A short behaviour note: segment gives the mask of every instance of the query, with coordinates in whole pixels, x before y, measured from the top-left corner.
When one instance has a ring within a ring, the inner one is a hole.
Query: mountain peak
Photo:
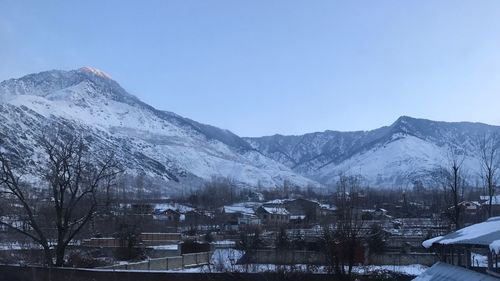
[[[86,73],[88,73],[104,78],[112,80],[112,78],[110,75],[103,71],[93,67],[87,66],[86,66],[79,68],[78,71]]]
[[[423,120],[421,119],[416,118],[409,116],[403,115],[399,117],[394,123],[409,122],[415,121],[418,120]]]

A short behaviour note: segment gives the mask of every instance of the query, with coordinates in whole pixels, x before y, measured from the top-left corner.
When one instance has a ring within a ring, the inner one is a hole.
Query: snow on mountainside
[[[429,172],[448,162],[450,149],[465,151],[466,155],[464,165],[473,182],[478,181],[479,165],[478,156],[474,149],[475,142],[479,136],[495,132],[500,134],[500,127],[478,123],[460,122],[454,123],[440,122],[403,116],[391,125],[370,131],[346,132],[327,131],[296,136],[286,136],[278,135],[255,138],[245,138],[253,147],[268,156],[288,166],[297,172],[326,184],[330,184],[335,182],[339,173],[344,173],[361,176],[368,185],[380,187],[409,187],[416,180],[426,181],[430,184]]]
[[[43,133],[45,126],[55,122],[70,124],[77,133],[82,131],[91,135],[98,147],[113,149],[128,171],[133,174],[144,171],[148,175],[170,182],[187,183],[201,182],[215,176],[229,177],[243,185],[260,185],[270,187],[283,184],[284,179],[298,185],[318,185],[316,182],[299,175],[287,167],[265,156],[251,147],[247,142],[229,131],[196,122],[169,112],[158,110],[146,104],[127,92],[107,74],[95,68],[85,67],[77,70],[67,71],[53,70],[25,76],[21,78],[7,80],[0,83],[0,146],[23,157],[32,158],[36,164],[38,150],[34,140]]]

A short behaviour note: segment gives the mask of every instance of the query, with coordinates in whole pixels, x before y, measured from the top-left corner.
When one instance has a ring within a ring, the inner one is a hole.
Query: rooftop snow
[[[500,217],[493,217],[484,222],[472,225],[446,235],[442,237],[438,237],[427,240],[422,243],[423,246],[427,248],[435,244],[447,245],[450,244],[466,244],[483,245],[488,246],[495,241],[500,239]]]
[[[253,208],[242,206],[238,206],[232,205],[230,206],[224,206],[223,208],[225,213],[231,214],[234,213],[238,213],[252,215],[254,214],[254,212]]]
[[[490,243],[489,247],[491,252],[492,251],[496,253],[496,254],[500,254],[500,239],[498,240],[496,240],[491,243]]]
[[[150,247],[156,250],[178,250],[178,245],[176,244],[169,244],[167,245],[160,245],[152,246]]]
[[[265,211],[271,214],[278,214],[283,215],[287,215],[290,213],[284,208],[267,207],[262,207]]]
[[[188,206],[176,203],[162,203],[160,204],[155,204],[154,208],[156,212],[157,211],[162,212],[169,209],[179,211],[177,212],[184,213],[193,210],[195,210],[194,209]]]
[[[483,274],[457,266],[452,265],[446,263],[438,262],[431,267],[420,275],[416,277],[413,281],[468,281],[472,280],[479,281],[493,281],[498,279],[488,275]]]
[[[334,211],[338,209],[337,208],[335,205],[325,204],[320,204],[320,208],[322,209]]]
[[[443,238],[443,236],[439,236],[437,237],[436,237],[426,240],[422,242],[422,246],[425,248],[430,248],[434,242],[435,242]]]
[[[288,199],[273,199],[275,200],[268,201],[263,204],[283,204],[288,201],[291,201]]]

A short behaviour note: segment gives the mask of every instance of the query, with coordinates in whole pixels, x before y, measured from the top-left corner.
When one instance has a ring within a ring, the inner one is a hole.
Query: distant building
[[[178,223],[180,220],[180,213],[177,211],[171,209],[167,209],[162,213],[165,217],[165,219],[169,222],[173,222]]]
[[[293,220],[301,220],[307,222],[315,222],[319,216],[320,212],[320,204],[316,201],[309,200],[300,198],[300,199],[289,200],[284,202],[284,207],[290,214],[290,218]]]
[[[187,211],[184,215],[184,220],[185,224],[192,226],[207,225],[209,225],[213,223],[213,217],[211,214],[197,210],[189,210],[191,211]]]
[[[153,213],[154,209],[153,210],[153,205],[146,203],[133,203],[129,205],[133,214],[147,215],[151,215]]]
[[[256,211],[257,216],[259,217],[264,224],[271,225],[279,225],[288,224],[290,220],[290,214],[285,208],[281,207],[268,207],[260,206]]]
[[[496,195],[491,197],[491,215],[494,216],[500,216],[500,195]],[[485,216],[489,213],[487,211],[488,209],[490,200],[490,196],[480,196],[480,200],[479,202],[481,205],[483,213]]]
[[[232,205],[224,206],[221,211],[224,218],[224,224],[226,229],[231,230],[238,230],[241,226],[256,225],[260,225],[261,221],[259,217],[257,217],[254,208],[260,204],[252,202],[244,202],[242,203],[236,203]]]

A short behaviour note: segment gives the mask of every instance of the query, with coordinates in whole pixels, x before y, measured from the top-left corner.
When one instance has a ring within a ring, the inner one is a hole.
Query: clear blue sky
[[[198,121],[229,129],[243,137],[275,134],[298,134],[329,129],[336,130],[371,129],[389,124],[402,115],[449,121],[464,120],[500,124],[500,1],[398,1],[331,1],[256,1],[188,1],[36,1],[4,0],[0,3],[0,80],[51,69],[73,69],[88,65],[104,70],[130,92],[157,108],[172,111]]]

